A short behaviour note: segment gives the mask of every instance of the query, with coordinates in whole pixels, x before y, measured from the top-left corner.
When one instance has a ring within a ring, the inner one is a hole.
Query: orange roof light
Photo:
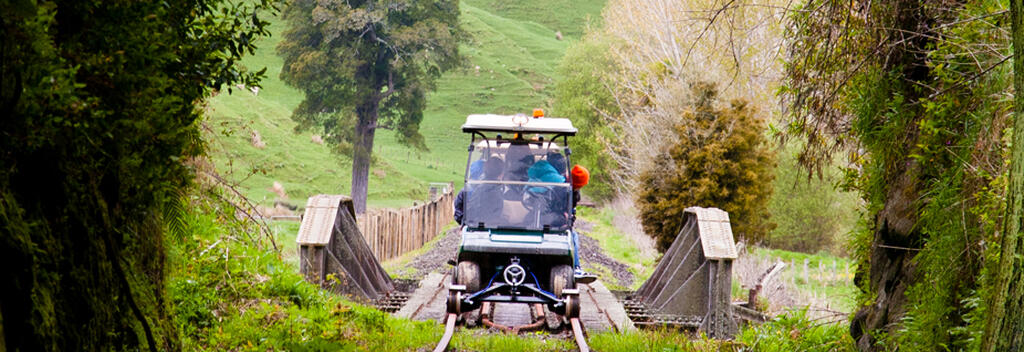
[[[534,118],[537,118],[544,117],[544,111],[541,109],[534,109],[532,114]]]

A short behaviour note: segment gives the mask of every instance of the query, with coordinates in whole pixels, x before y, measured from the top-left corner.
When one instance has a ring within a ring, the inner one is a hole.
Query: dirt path
[[[580,236],[580,261],[585,270],[592,271],[599,275],[599,279],[609,283],[615,284],[620,287],[630,287],[635,279],[635,277],[629,269],[629,266],[614,259],[609,256],[602,250],[598,241],[586,235],[593,227],[593,225],[578,219],[576,229]],[[602,274],[611,274],[611,277],[605,277],[609,275],[602,276]]]
[[[445,274],[449,273],[451,266],[447,264],[448,260],[454,260],[459,243],[459,228],[450,228],[429,250],[411,260],[405,265],[409,268],[413,269],[412,277],[421,278],[432,272]]]

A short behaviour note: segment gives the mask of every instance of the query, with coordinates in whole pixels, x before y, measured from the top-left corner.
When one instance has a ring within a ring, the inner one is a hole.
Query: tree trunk
[[[909,156],[899,160],[884,160],[886,170],[881,175],[886,182],[884,207],[874,216],[873,227],[874,232],[867,265],[858,268],[855,280],[860,287],[867,287],[874,299],[870,304],[860,307],[851,322],[851,335],[856,340],[858,349],[865,351],[887,350],[898,346],[883,346],[878,344],[878,332],[893,336],[904,326],[901,322],[908,309],[906,291],[921,279],[916,269],[915,258],[927,239],[918,226],[922,202],[927,196],[929,175],[925,175],[918,161]],[[896,28],[885,32],[900,34],[889,39],[897,49],[889,53],[883,67],[886,72],[899,72],[899,79],[908,83],[896,82],[896,92],[910,102],[923,98],[923,93],[911,82],[926,83],[934,79],[926,62],[935,36],[931,29],[903,40],[899,36],[906,33],[918,33],[923,29],[932,28],[937,18],[916,0],[892,1],[892,21]],[[904,155],[913,154],[920,135],[918,123],[925,113],[920,107],[913,104],[899,108],[915,118],[903,127],[903,136],[893,136],[904,140]],[[886,124],[880,121],[879,126]]]
[[[874,330],[892,334],[901,326],[893,323],[900,321],[906,312],[906,290],[916,281],[915,268],[913,260],[917,253],[914,249],[921,246],[922,234],[914,229],[918,219],[918,211],[915,200],[920,196],[919,169],[915,161],[908,159],[901,163],[903,170],[900,177],[891,185],[887,193],[885,206],[876,216],[874,221],[875,227],[868,267],[859,267],[854,281],[863,288],[863,281],[868,279],[869,292],[876,294],[872,304],[859,308],[850,324],[851,336],[856,340],[858,349],[865,351],[884,349],[884,346],[878,346]]]
[[[1006,209],[1001,246],[1000,260],[995,277],[987,324],[982,342],[981,351],[1024,351],[1024,263],[1021,257],[1024,253],[1024,239],[1020,234],[1024,197],[1024,109],[1024,93],[1024,58],[1024,17],[1023,11],[1024,0],[1011,0],[1012,36],[1014,75],[1013,81],[1015,91],[1013,140]]]
[[[356,127],[356,135],[353,144],[353,160],[351,186],[351,194],[355,212],[359,214],[365,213],[368,190],[368,177],[371,161],[372,151],[379,109],[379,101],[374,98],[356,107],[358,120]]]

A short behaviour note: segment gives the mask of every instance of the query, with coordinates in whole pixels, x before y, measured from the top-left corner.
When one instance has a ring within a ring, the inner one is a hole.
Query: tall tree
[[[298,129],[322,128],[331,143],[352,157],[351,195],[357,212],[362,213],[366,208],[368,181],[375,131],[380,128],[394,130],[400,142],[419,148],[426,148],[423,138],[418,131],[426,103],[426,93],[433,89],[440,74],[458,64],[459,9],[458,1],[406,0],[387,1],[365,0],[295,0],[282,13],[290,25],[277,49],[285,62],[280,76],[284,82],[303,91],[306,97],[294,111],[292,118],[299,123]]]
[[[0,256],[6,264],[0,275],[5,289],[0,290],[0,350],[23,351],[90,350],[180,350],[177,332],[168,315],[164,281],[164,232],[167,221],[181,210],[181,188],[190,186],[192,171],[181,162],[202,152],[198,124],[202,110],[196,105],[226,83],[256,84],[255,75],[245,72],[236,64],[242,55],[254,51],[254,39],[267,33],[266,24],[256,13],[277,6],[270,0],[238,2],[214,0],[167,1],[55,1],[1,0],[0,5],[0,205]]]
[[[1024,108],[1024,78],[1024,0],[1010,0],[1013,58],[1013,85],[1016,93],[1014,97],[1014,109],[1013,138],[1005,214],[1002,234],[1000,260],[996,272],[988,317],[981,350],[985,352],[1000,351],[1024,351],[1024,238],[1021,234],[1024,209]]]

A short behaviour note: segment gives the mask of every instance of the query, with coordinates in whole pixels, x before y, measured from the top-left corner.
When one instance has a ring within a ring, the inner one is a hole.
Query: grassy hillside
[[[468,35],[460,49],[467,59],[467,67],[447,73],[439,80],[437,91],[429,96],[427,109],[420,131],[425,137],[429,150],[421,151],[399,145],[392,131],[378,130],[375,146],[375,161],[370,178],[369,201],[371,207],[404,206],[425,198],[428,182],[461,182],[466,155],[465,149],[468,139],[459,129],[466,115],[473,113],[505,113],[528,112],[535,107],[550,107],[556,67],[569,44],[584,28],[586,17],[598,18],[604,0],[570,1],[525,1],[512,5],[490,0],[463,0],[461,4],[462,24]],[[283,84],[278,78],[283,62],[273,51],[281,37],[276,35],[261,42],[257,53],[244,62],[251,69],[267,68],[267,77],[258,95],[235,88],[231,94],[222,93],[209,102],[208,134],[212,157],[220,172],[239,185],[240,189],[256,202],[271,204],[277,196],[270,190],[274,181],[281,182],[293,203],[302,204],[307,196],[318,193],[349,193],[351,159],[331,152],[330,146],[311,143],[311,137],[316,131],[296,133],[290,117],[292,110],[302,99],[302,93]],[[253,130],[258,132],[266,146],[260,150],[250,142]],[[287,26],[283,21],[275,21],[270,28],[273,34],[281,33]],[[556,40],[555,31],[562,31],[565,40]]]

